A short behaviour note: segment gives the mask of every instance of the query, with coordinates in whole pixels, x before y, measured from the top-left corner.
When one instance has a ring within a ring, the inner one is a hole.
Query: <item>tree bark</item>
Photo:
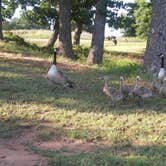
[[[74,58],[74,54],[72,49],[72,45],[71,30],[71,22],[70,24],[71,18],[71,0],[59,0],[59,9],[60,13],[59,18],[59,45],[60,53],[65,54],[63,55],[69,58],[73,58],[72,59]]]
[[[107,4],[107,0],[98,0],[96,6],[96,12],[95,21],[94,30],[92,38],[91,47],[90,52],[89,50],[88,60],[87,60],[89,64],[100,64],[102,63],[103,55],[104,37],[105,30],[106,16],[106,12],[105,14]]]
[[[2,1],[0,0],[0,40],[3,40],[3,34],[2,29],[3,31],[2,24]]]
[[[54,29],[54,31],[51,36],[46,46],[46,48],[52,48],[54,45],[58,37],[59,31],[59,22],[58,20],[55,24]]]
[[[161,53],[166,54],[166,15],[166,1],[160,0],[153,0],[152,3],[152,14],[151,25],[147,43],[146,50],[144,58],[144,67],[149,71],[151,71],[153,67],[154,68],[158,70],[159,70],[160,65],[161,61],[160,57],[155,56]],[[166,63],[166,58],[165,61]],[[166,69],[166,66],[165,67]]]
[[[77,23],[76,26],[77,26],[75,31],[74,38],[74,43],[75,45],[79,45],[80,43],[80,39],[82,31],[82,23]]]

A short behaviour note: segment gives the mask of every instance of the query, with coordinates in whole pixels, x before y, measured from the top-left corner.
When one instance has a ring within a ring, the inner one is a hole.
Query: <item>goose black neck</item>
[[[55,64],[57,64],[56,57],[56,51],[54,51],[54,52],[53,64],[57,65]]]
[[[164,57],[162,57],[161,60],[161,68],[164,68]]]

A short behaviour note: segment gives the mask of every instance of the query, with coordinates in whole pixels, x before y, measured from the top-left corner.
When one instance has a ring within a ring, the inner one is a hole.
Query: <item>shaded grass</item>
[[[38,133],[36,137],[38,139],[36,140],[43,141],[47,141],[51,140],[54,136],[54,132],[52,131],[40,131],[40,133]]]
[[[15,53],[21,55],[31,56],[38,57],[47,58],[51,56],[50,53],[44,52],[41,50],[42,51],[38,50],[35,50],[30,48],[24,47],[26,46],[21,46],[17,44],[14,42],[7,42],[9,43],[0,42],[0,50],[4,52]]]
[[[18,124],[17,120],[18,119],[14,117],[16,116],[11,116],[11,118],[10,116],[6,122],[5,122],[1,120],[0,121],[0,138],[6,138],[4,139],[9,138],[10,138],[16,135],[18,131],[19,122]],[[11,125],[12,123],[12,127]]]
[[[158,165],[160,166],[164,166],[166,163],[165,157],[166,149],[165,147],[157,146],[136,146],[138,147],[130,146],[124,146],[114,145],[108,148],[99,148],[96,150],[92,152],[87,153],[83,152],[73,153],[72,150],[67,149],[63,149],[55,151],[51,150],[44,150],[34,146],[33,144],[28,144],[28,148],[32,151],[41,155],[51,158],[50,162],[49,163],[50,166],[102,166],[108,166],[112,165],[119,166],[154,166]]]

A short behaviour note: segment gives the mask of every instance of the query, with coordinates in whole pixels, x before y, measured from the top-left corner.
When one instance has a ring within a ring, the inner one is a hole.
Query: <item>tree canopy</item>
[[[136,35],[143,38],[147,38],[148,34],[149,34],[150,24],[152,12],[152,7],[151,2],[144,1],[142,0],[138,0],[137,3],[137,7],[135,11],[134,12],[135,21]]]

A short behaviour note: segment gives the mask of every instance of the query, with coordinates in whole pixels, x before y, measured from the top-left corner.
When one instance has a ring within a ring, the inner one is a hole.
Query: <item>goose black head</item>
[[[126,79],[124,76],[120,76],[120,81],[125,81]]]
[[[141,81],[141,77],[139,76],[137,76],[136,79],[137,81]]]
[[[97,78],[99,80],[103,80],[108,81],[111,77],[112,76],[105,75]]]
[[[162,53],[161,53],[158,55],[161,59],[161,67],[159,68],[164,68],[164,61],[165,55]]]
[[[54,49],[54,54],[56,54],[56,56],[59,52],[59,48],[57,47],[55,48]]]
[[[164,58],[165,55],[162,53],[161,53],[157,55],[158,57],[163,58]]]

